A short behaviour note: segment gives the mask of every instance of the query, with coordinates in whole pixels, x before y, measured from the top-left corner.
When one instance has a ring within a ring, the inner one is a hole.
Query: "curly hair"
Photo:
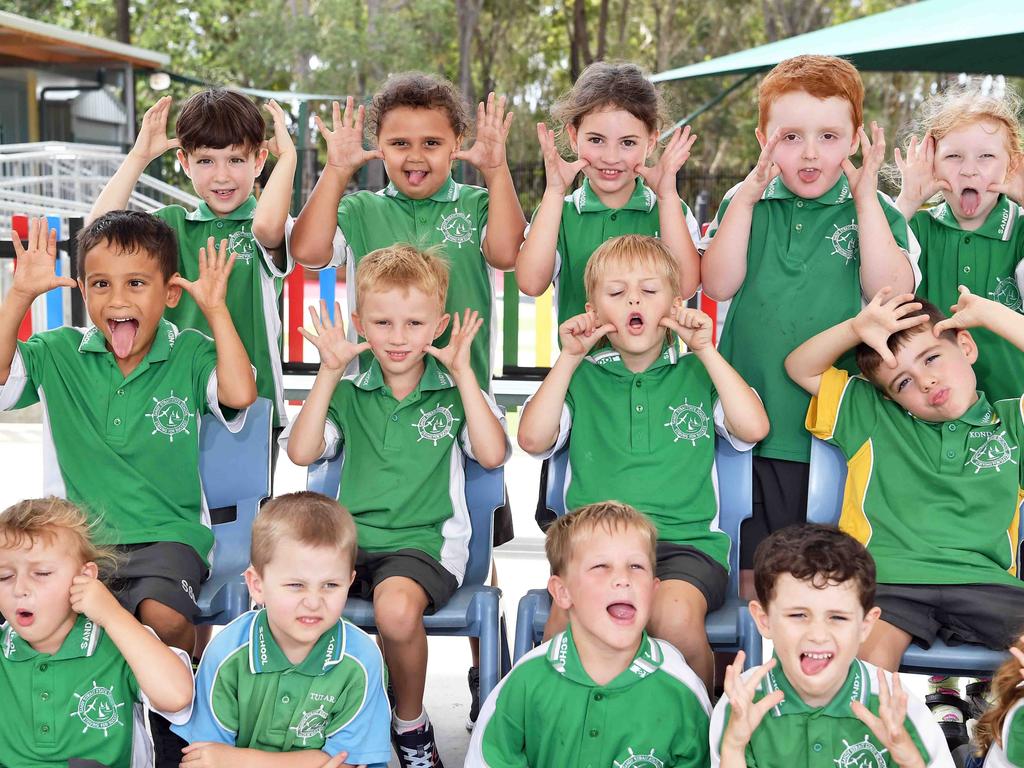
[[[469,113],[465,101],[453,83],[441,77],[420,72],[406,72],[391,76],[374,95],[366,114],[366,134],[375,139],[379,134],[384,116],[393,109],[402,108],[441,110],[445,112],[457,139],[466,136],[470,123]]]

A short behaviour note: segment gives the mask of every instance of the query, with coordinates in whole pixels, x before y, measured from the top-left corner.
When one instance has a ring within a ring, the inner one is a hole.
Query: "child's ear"
[[[570,593],[562,578],[556,575],[552,575],[549,579],[547,587],[549,593],[552,597],[554,604],[563,610],[568,611],[573,605]]]
[[[251,564],[243,574],[250,594],[254,603],[259,604],[264,603],[262,588],[262,578],[256,569]]]
[[[83,301],[87,300],[86,289],[83,279],[80,276],[77,280],[78,286],[83,298]]]
[[[177,149],[176,156],[178,161],[186,175],[191,178],[188,156],[181,149]]]
[[[969,363],[974,364],[978,359],[978,349],[975,341],[969,331],[965,329],[957,330],[956,341],[957,345]]]
[[[267,147],[263,145],[256,153],[255,175],[259,176],[262,172],[268,157],[269,151]]]
[[[673,299],[672,306],[673,310],[678,310],[685,304],[684,299],[680,296],[675,296]]]
[[[771,639],[771,634],[770,623],[767,612],[760,602],[756,600],[751,600],[748,606],[750,612],[755,621],[759,633],[766,639]]]
[[[434,337],[435,340],[441,336],[447,328],[451,317],[449,313],[444,313],[439,320],[435,330]]]
[[[180,273],[176,273],[169,278],[167,283],[166,306],[172,308],[177,306],[181,298],[182,291],[182,287],[176,283],[172,283],[171,281],[174,277],[178,277]]]
[[[860,633],[860,642],[863,643],[867,640],[880,616],[881,611],[879,607],[875,606],[866,613],[862,622]]]
[[[652,131],[649,137],[649,139],[645,154],[645,158],[649,158],[656,148],[658,143],[658,131]]]
[[[99,572],[98,565],[94,562],[90,561],[83,564],[81,571],[81,575],[87,576],[94,579],[98,578]]]
[[[593,304],[591,302],[587,301],[584,308],[587,313],[595,311]]]
[[[578,134],[576,126],[570,124],[565,125],[565,129],[570,139],[570,147],[573,153],[577,155],[579,154],[578,149]]]
[[[352,310],[351,315],[351,321],[358,335],[363,338],[366,338],[363,328],[362,322],[358,312]]]
[[[853,137],[850,150],[847,156],[851,156],[857,152],[860,146],[860,137],[859,133],[858,126],[854,126],[854,130]]]
[[[767,138],[763,131],[758,126],[755,130],[755,136],[762,150],[767,143]]]

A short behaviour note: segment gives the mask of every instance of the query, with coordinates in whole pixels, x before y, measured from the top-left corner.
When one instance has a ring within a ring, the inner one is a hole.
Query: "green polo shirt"
[[[730,537],[719,528],[719,503],[715,469],[715,432],[743,451],[753,447],[729,435],[724,425],[724,414],[706,369],[693,353],[681,356],[670,346],[643,372],[633,373],[623,363],[619,354],[609,346],[585,358],[573,374],[565,399],[556,443],[537,458],[547,458],[569,441],[569,463],[564,494],[567,511],[608,499],[618,499],[644,512],[658,528],[658,540],[694,546],[729,569]]]
[[[357,527],[359,547],[370,552],[388,552],[408,548],[420,550],[441,563],[461,583],[468,558],[471,523],[465,495],[464,456],[473,457],[462,401],[451,375],[428,354],[418,387],[399,403],[384,382],[379,363],[374,359],[367,371],[341,380],[332,396],[325,425],[325,457],[343,453],[339,501],[351,512]],[[505,425],[502,412],[485,393],[493,413]],[[508,445],[505,460],[512,451]]]
[[[568,766],[575,768],[707,768],[710,703],[703,685],[674,646],[643,633],[636,654],[629,667],[605,685],[597,685],[585,671],[569,628],[522,658],[482,705],[470,744],[464,768],[550,768]]]
[[[809,401],[807,393],[790,379],[784,370],[784,357],[810,337],[856,315],[862,307],[858,229],[855,205],[844,174],[832,189],[813,200],[796,197],[776,176],[754,207],[748,246],[746,278],[730,303],[721,336],[720,351],[746,381],[761,395],[771,423],[770,434],[754,449],[760,457],[809,462],[810,440],[802,425]],[[919,248],[906,222],[890,200],[880,193],[879,198],[895,240],[916,268]],[[728,192],[705,239],[705,249],[722,221],[738,185]],[[856,369],[852,353],[844,357],[840,366],[854,373]]]
[[[0,387],[0,410],[11,410],[42,402],[44,410],[44,494],[71,499],[103,522],[96,532],[98,544],[114,545],[156,542],[180,542],[193,548],[208,564],[213,538],[198,469],[200,416],[211,413],[235,433],[243,426],[244,411],[227,421],[217,402],[216,353],[212,340],[196,330],[180,331],[164,318],[145,357],[127,378],[121,373],[99,330],[65,327],[35,334],[27,342],[19,342],[7,383]]]
[[[608,208],[593,190],[588,179],[564,200],[556,248],[555,281],[559,324],[576,315],[584,312],[587,299],[583,277],[586,266],[593,252],[604,242],[614,237],[630,234],[660,237],[660,226],[657,196],[638,176],[633,193],[622,208]],[[691,238],[696,246],[700,241],[700,226],[684,201],[682,207]]]
[[[457,183],[450,177],[430,198],[418,200],[407,197],[391,183],[378,193],[363,191],[343,197],[338,208],[338,229],[335,235],[333,257],[328,267],[346,267],[347,306],[346,326],[353,341],[357,338],[350,319],[351,310],[356,307],[355,270],[362,258],[372,251],[399,243],[408,243],[422,249],[437,248],[448,263],[450,276],[446,305],[446,312],[460,314],[467,308],[477,311],[485,322],[472,342],[471,363],[481,388],[488,391],[494,364],[492,357],[499,328],[494,298],[493,283],[496,273],[485,261],[482,246],[486,234],[489,196],[485,188]],[[373,356],[368,352],[359,357],[359,370],[366,370]],[[449,342],[451,325],[435,344],[441,348]]]
[[[114,643],[101,628],[83,615],[79,616],[56,654],[39,653],[23,640],[9,624],[2,627],[2,656],[0,660],[0,687],[4,692],[4,715],[0,719],[0,762],[7,768],[66,768],[69,757],[93,760],[113,768],[140,768],[153,765],[152,743],[146,729],[145,706],[147,702],[130,667]],[[164,714],[173,722],[184,722],[189,716],[190,707],[178,713]],[[175,651],[190,669],[189,657],[181,651]]]
[[[858,701],[877,716],[880,706],[876,666],[854,659],[842,688],[829,703],[820,707],[812,707],[804,703],[787,679],[780,664],[763,678],[754,697],[755,702],[777,690],[783,691],[785,699],[763,718],[746,749],[746,765],[750,768],[877,768],[896,767],[887,750],[850,709],[850,701]],[[927,766],[953,768],[953,762],[941,730],[925,704],[914,696],[909,696],[904,725]],[[731,710],[728,696],[723,695],[715,706],[711,723],[711,768],[718,768],[721,762],[721,743]],[[742,678],[747,679],[757,670],[751,669],[743,673]]]
[[[958,419],[942,423],[927,422],[913,417],[866,380],[833,368],[823,374],[818,396],[811,401],[807,416],[807,430],[841,449],[849,466],[839,527],[863,543],[876,561],[878,583],[907,584],[1002,584],[1024,587],[1017,577],[1016,550],[1019,504],[1022,497],[1020,446],[1024,437],[1024,419],[1020,398],[990,403],[984,394]]]
[[[189,721],[172,729],[188,742],[210,741],[270,752],[320,750],[332,756],[344,750],[349,753],[348,764],[385,768],[390,757],[390,716],[386,691],[386,673],[379,649],[368,635],[341,618],[324,633],[300,664],[290,662],[274,638],[264,609],[245,613],[216,635],[204,653],[196,676],[196,701]]]
[[[281,316],[278,305],[283,282],[293,265],[289,257],[284,270],[279,269],[252,233],[252,220],[257,201],[251,194],[247,201],[230,213],[219,218],[204,201],[191,213],[176,204],[159,209],[153,213],[172,227],[177,234],[179,249],[179,273],[192,282],[199,278],[198,250],[207,246],[208,238],[213,237],[218,245],[222,239],[228,238],[228,251],[237,255],[228,284],[226,303],[239,336],[257,373],[256,379],[258,395],[274,403],[274,426],[281,426],[287,422],[284,406],[281,349]],[[187,292],[183,292],[178,306],[164,310],[166,318],[182,329],[194,328],[212,337],[209,325],[199,307]]]
[[[958,285],[965,285],[972,293],[992,299],[1018,312],[1022,312],[1020,280],[1024,277],[1024,212],[1018,204],[1001,195],[995,207],[980,227],[974,231],[964,231],[945,203],[915,214],[909,224],[921,246],[920,264],[922,276],[918,294],[932,302],[946,313],[959,300]],[[979,347],[979,359],[974,365],[979,387],[995,400],[1018,397],[1024,390],[1024,354],[1009,341],[984,328],[972,328],[971,333]]]

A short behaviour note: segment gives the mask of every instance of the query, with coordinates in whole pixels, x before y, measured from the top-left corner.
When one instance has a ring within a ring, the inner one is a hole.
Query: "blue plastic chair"
[[[428,635],[478,637],[480,649],[480,702],[484,701],[510,666],[507,644],[503,637],[500,605],[501,589],[486,585],[491,575],[493,513],[505,503],[504,467],[486,470],[474,460],[464,458],[466,500],[470,515],[472,530],[469,546],[469,557],[463,583],[444,606],[435,613],[422,617]],[[319,461],[310,466],[307,475],[307,489],[337,499],[339,493],[342,460],[340,455],[336,457]],[[365,630],[374,632],[376,628],[372,601],[349,597],[343,615],[354,624]]]
[[[923,674],[946,672],[978,676],[988,676],[1008,658],[1008,654],[975,644],[951,646],[937,638],[927,650],[916,643],[912,643],[902,658],[901,671]],[[838,525],[841,513],[847,470],[845,458],[839,449],[817,438],[812,438],[808,498],[807,522]],[[1018,552],[1021,545],[1018,538]]]
[[[260,397],[248,410],[242,430],[234,435],[212,416],[203,419],[200,426],[200,445],[199,466],[204,492],[209,509],[236,507],[236,519],[213,525],[215,540],[210,577],[202,584],[198,600],[200,611],[199,624],[227,624],[250,608],[249,594],[242,575],[249,564],[252,526],[261,503],[270,493],[271,401]]]
[[[717,439],[716,456],[720,509],[719,525],[732,541],[729,554],[729,594],[724,605],[706,617],[705,626],[709,641],[716,651],[745,651],[747,667],[762,664],[762,641],[746,603],[738,596],[740,524],[752,514],[752,454],[735,450],[726,440]],[[516,661],[541,642],[552,600],[547,590],[530,590],[521,600],[518,607],[514,654]],[[546,504],[557,516],[565,513],[565,478],[568,467],[568,449],[566,445],[550,459],[546,492]]]

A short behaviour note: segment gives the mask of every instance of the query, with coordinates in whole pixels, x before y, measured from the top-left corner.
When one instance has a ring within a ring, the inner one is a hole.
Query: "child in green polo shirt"
[[[915,131],[924,134],[921,143],[912,135],[905,160],[897,147],[896,160],[903,180],[897,202],[921,246],[919,295],[943,308],[957,301],[959,284],[967,286],[972,293],[994,299],[1020,313],[1022,309],[1020,280],[1024,278],[1024,210],[1021,206],[1024,196],[1020,178],[1024,170],[1018,98],[1008,83],[1002,94],[982,90],[981,83],[973,82],[932,95],[921,107]],[[980,388],[994,400],[1019,396],[1024,389],[1024,357],[1012,344],[982,328],[973,333],[981,353],[975,369]],[[941,193],[940,203],[923,211],[918,208]]]
[[[786,360],[787,371],[812,397],[805,422],[812,434],[839,447],[849,464],[840,527],[865,544],[877,563],[881,618],[861,650],[862,658],[894,671],[911,640],[927,646],[938,636],[952,643],[972,642],[1003,649],[1016,637],[1024,610],[1024,583],[1016,576],[1017,509],[1023,489],[1020,450],[1024,440],[1024,415],[1021,398],[992,402],[977,387],[973,366],[980,353],[968,328],[982,327],[1024,350],[1024,315],[992,300],[972,295],[963,287],[952,319],[924,300],[882,289],[856,317],[823,332],[798,347]],[[863,376],[852,377],[832,364],[853,347]]]
[[[401,766],[442,766],[423,704],[428,645],[422,621],[423,612],[441,609],[461,583],[467,562],[471,527],[465,495],[463,462],[466,455],[488,469],[502,465],[511,453],[501,411],[479,385],[473,371],[470,349],[484,322],[474,310],[455,316],[448,346],[434,347],[449,322],[444,310],[449,271],[440,257],[403,244],[372,252],[361,261],[355,274],[358,309],[351,318],[364,343],[349,342],[339,307],[332,321],[323,303],[319,317],[310,308],[315,334],[302,329],[303,335],[319,349],[321,362],[314,384],[298,416],[282,437],[290,459],[301,467],[344,451],[339,501],[349,509],[357,525],[359,547],[353,591],[362,598],[373,599],[376,623],[395,690],[393,738]],[[354,357],[369,348],[373,362],[363,373],[343,376]]]
[[[263,608],[246,613],[224,628],[206,649],[196,677],[196,702],[187,723],[174,725],[174,731],[187,740],[182,766],[308,766],[318,768],[343,768],[349,764],[385,768],[390,756],[388,708],[383,660],[373,639],[341,617],[353,577],[357,534],[351,515],[335,501],[316,493],[300,492],[274,498],[262,508],[252,530],[251,565],[245,575],[253,601]]]
[[[679,288],[681,277],[679,263],[663,241],[649,236],[625,235],[607,241],[596,250],[586,266],[587,312],[560,325],[561,354],[535,395],[525,405],[518,432],[519,446],[536,457],[547,458],[569,441],[569,467],[565,497],[567,510],[609,498],[622,499],[650,517],[658,529],[657,575],[661,579],[648,626],[651,633],[679,647],[690,665],[710,688],[714,659],[704,631],[705,614],[723,605],[728,585],[729,536],[718,528],[718,497],[715,476],[715,433],[740,450],[748,450],[769,431],[768,417],[757,395],[715,349],[711,321],[704,313],[684,307]],[[564,623],[564,614],[553,609],[548,631],[557,631]],[[679,356],[671,332],[677,333],[692,353]],[[590,353],[604,339],[608,346]]]
[[[199,274],[197,255],[209,238],[228,239],[228,251],[237,255],[226,299],[239,336],[256,371],[258,394],[274,403],[273,422],[276,436],[287,422],[283,399],[280,314],[277,306],[284,280],[292,267],[284,242],[297,154],[288,132],[283,109],[272,100],[266,105],[273,118],[274,138],[264,143],[265,121],[251,99],[233,90],[214,88],[194,94],[183,104],[175,125],[176,138],[166,137],[171,98],[165,96],[146,112],[135,145],[94,203],[89,220],[112,210],[125,209],[129,204],[132,190],[148,164],[170,149],[177,148],[177,158],[202,202],[191,212],[179,205],[169,205],[152,212],[174,229],[178,242],[178,273],[193,281]],[[168,307],[164,315],[180,329],[194,328],[209,336],[212,331],[200,307],[187,295],[177,305]],[[254,183],[266,161],[269,149],[274,151],[278,160],[258,203],[253,193]],[[272,462],[276,463],[276,441],[272,450]]]
[[[880,609],[874,606],[875,565],[861,543],[829,526],[810,524],[789,527],[766,538],[756,550],[754,575],[757,598],[749,606],[762,637],[772,640],[775,656],[764,665],[743,672],[743,652],[726,671],[725,694],[716,704],[711,720],[711,768],[845,768],[855,766],[879,768],[895,764],[898,768],[953,767],[953,762],[942,733],[923,702],[904,692],[897,674],[890,674],[856,658],[861,645],[877,624]]]
[[[71,287],[71,279],[55,276],[56,242],[44,219],[31,221],[27,249],[13,237],[19,267],[0,313],[0,410],[22,408],[41,401],[45,414],[45,492],[79,503],[97,522],[98,543],[120,547],[123,556],[113,577],[119,599],[166,643],[192,652],[195,638],[196,596],[208,568],[213,540],[198,471],[200,417],[208,414],[236,432],[242,427],[246,408],[257,398],[253,372],[224,300],[234,257],[227,257],[225,239],[217,249],[212,240],[199,252],[199,278],[193,282],[177,275],[178,248],[172,228],[152,215],[133,211],[113,211],[93,221],[77,237],[79,283],[93,328],[65,327],[35,334],[26,342],[17,341],[18,327],[34,298],[56,287]],[[165,308],[176,305],[184,289],[201,309],[213,333],[213,339],[193,330],[180,331],[162,316]]]
[[[753,549],[769,533],[805,518],[810,440],[802,425],[809,397],[786,377],[782,361],[793,348],[816,333],[858,313],[864,298],[891,284],[900,292],[914,289],[918,246],[899,211],[877,189],[877,174],[885,156],[883,131],[873,124],[870,139],[862,127],[864,87],[857,70],[844,59],[809,54],[782,61],[762,81],[759,91],[759,121],[756,135],[762,150],[758,163],[745,180],[727,193],[708,232],[701,266],[703,290],[713,300],[731,300],[719,347],[725,357],[762,397],[771,420],[771,432],[754,450],[753,517],[744,523],[741,539],[742,592],[749,593]],[[848,159],[860,146],[865,161],[858,171]],[[852,370],[852,360],[843,360],[843,366]]]
[[[586,506],[555,521],[548,532],[545,547],[552,573],[548,587],[554,602],[569,614],[569,627],[522,658],[485,701],[467,753],[465,768],[544,768],[560,766],[657,766],[665,768],[706,768],[708,761],[708,731],[710,704],[704,686],[678,650],[667,642],[650,636],[644,631],[659,584],[655,576],[657,531],[646,517],[628,505],[610,501]]]
[[[94,544],[91,535],[96,523],[90,524],[84,512],[70,502],[50,497],[21,501],[0,513],[0,613],[8,620],[0,629],[0,687],[4,692],[4,715],[0,720],[0,762],[7,768],[65,768],[70,758],[95,761],[109,768],[140,768],[153,765],[153,746],[144,723],[147,708],[176,723],[188,720],[193,698],[190,654],[166,646],[118,602],[101,580],[118,562],[114,551]]]
[[[684,298],[691,296],[700,284],[700,262],[696,247],[701,237],[698,223],[678,194],[676,178],[696,139],[689,129],[676,130],[655,166],[646,166],[665,121],[665,108],[658,90],[636,64],[597,62],[586,68],[568,93],[551,111],[567,136],[577,161],[568,163],[559,154],[553,132],[540,122],[536,128],[544,157],[546,186],[541,204],[535,212],[516,264],[516,279],[521,291],[531,296],[539,296],[555,281],[557,293],[559,324],[585,311],[584,271],[591,254],[603,242],[617,235],[640,234],[661,237],[679,263],[682,279],[679,289]],[[567,197],[567,192],[581,170],[584,175],[583,185]]]

